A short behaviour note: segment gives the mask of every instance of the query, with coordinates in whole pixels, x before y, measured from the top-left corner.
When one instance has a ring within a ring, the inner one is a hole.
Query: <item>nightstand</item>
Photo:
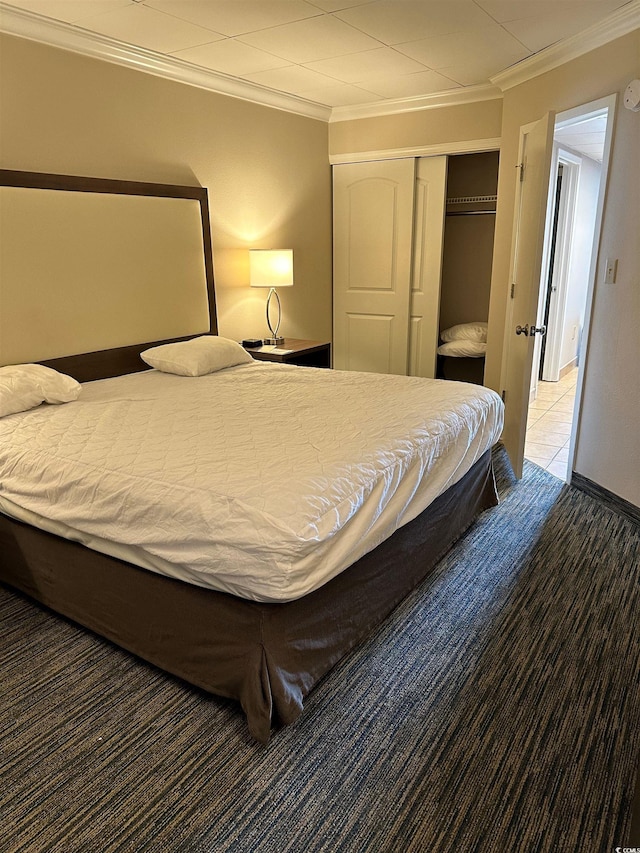
[[[276,347],[272,346],[265,346],[247,349],[254,359],[275,362],[324,368],[331,368],[331,344],[327,342],[322,342],[289,338],[285,338],[284,344]]]

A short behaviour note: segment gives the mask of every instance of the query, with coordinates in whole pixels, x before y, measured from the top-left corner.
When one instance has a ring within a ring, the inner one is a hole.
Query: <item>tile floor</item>
[[[525,446],[525,457],[559,478],[565,479],[567,471],[569,446],[578,371],[577,366],[557,382],[539,381],[537,398],[530,403]]]

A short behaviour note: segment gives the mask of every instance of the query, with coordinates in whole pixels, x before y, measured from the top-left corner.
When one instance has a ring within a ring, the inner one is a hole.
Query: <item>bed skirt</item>
[[[194,586],[145,570],[0,515],[0,580],[149,662],[209,692],[240,701],[252,736],[267,743],[273,726],[293,723],[302,712],[304,700],[316,683],[348,652],[360,644],[429,573],[436,563],[483,510],[498,504],[489,449],[467,474],[419,516],[335,578],[317,590],[295,601],[275,604],[254,602]]]

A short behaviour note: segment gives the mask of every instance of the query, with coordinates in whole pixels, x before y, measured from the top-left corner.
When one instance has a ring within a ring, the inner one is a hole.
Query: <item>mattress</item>
[[[319,588],[423,511],[435,498],[460,479],[501,434],[503,403],[490,389],[453,382],[252,362],[202,377],[173,376],[153,370],[84,384],[79,400],[60,406],[44,406],[0,420],[0,496],[2,511],[144,567],[246,599],[269,602],[291,601]]]

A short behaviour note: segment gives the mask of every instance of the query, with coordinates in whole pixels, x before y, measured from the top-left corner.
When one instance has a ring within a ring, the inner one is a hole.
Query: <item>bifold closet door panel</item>
[[[415,188],[413,271],[410,306],[409,351],[409,375],[435,378],[436,368],[439,324],[447,176],[448,156],[418,158]]]
[[[416,162],[414,158],[336,165],[333,169],[334,211],[334,368],[405,375],[408,371],[409,345],[409,319],[411,292],[414,196]]]

